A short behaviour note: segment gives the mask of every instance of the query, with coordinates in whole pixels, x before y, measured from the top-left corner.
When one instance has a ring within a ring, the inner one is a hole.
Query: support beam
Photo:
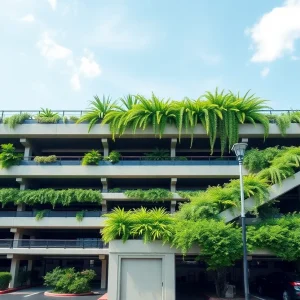
[[[11,261],[10,273],[12,277],[11,282],[10,280],[9,288],[13,288],[17,287],[17,277],[19,272],[19,268],[20,260],[16,258],[13,257]]]
[[[108,191],[108,185],[107,178],[101,178],[102,188],[102,192],[103,192],[107,193]]]
[[[107,213],[107,201],[106,200],[102,200],[101,205],[102,203],[102,211],[103,213]]]
[[[177,157],[176,156],[176,150],[177,138],[172,138],[171,141],[171,151],[170,155],[171,154],[170,156],[173,158]]]
[[[107,287],[106,282],[107,284],[107,261],[105,258],[103,261],[102,259],[101,274],[101,289],[106,289]]]
[[[107,157],[109,155],[109,151],[108,140],[107,138],[102,138],[101,141],[103,146],[104,152],[103,151],[104,157]]]
[[[21,138],[20,141],[21,144],[25,147],[24,154],[24,160],[28,161],[32,155],[32,152],[33,148],[29,140],[25,138]]]
[[[171,214],[175,213],[176,209],[176,205],[177,201],[173,200],[172,199],[170,206],[170,212]]]
[[[20,190],[24,190],[28,188],[28,181],[24,178],[16,178],[16,183],[17,181],[20,185]]]
[[[176,190],[177,178],[171,178],[171,188],[170,186],[171,192],[176,192]]]

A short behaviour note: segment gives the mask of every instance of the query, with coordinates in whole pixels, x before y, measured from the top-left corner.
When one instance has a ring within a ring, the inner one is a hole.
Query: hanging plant
[[[44,218],[45,216],[49,211],[50,210],[40,210],[42,211],[37,211],[36,214],[35,219],[38,221]]]
[[[4,118],[3,123],[7,125],[12,129],[14,129],[17,125],[22,124],[26,121],[25,120],[31,119],[31,115],[27,113],[19,113],[21,114],[16,114],[6,118]]]
[[[84,211],[80,211],[76,213],[76,219],[78,222],[82,222],[82,219],[83,221],[85,211],[83,210]]]
[[[144,201],[155,202],[162,201],[173,198],[173,193],[166,189],[154,188],[155,189],[143,190],[139,189],[135,190],[129,190],[125,191],[125,195],[130,198],[135,199],[143,200]]]

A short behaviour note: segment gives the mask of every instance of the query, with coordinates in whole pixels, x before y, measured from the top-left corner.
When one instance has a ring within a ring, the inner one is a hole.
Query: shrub
[[[109,193],[121,193],[122,191],[122,189],[120,188],[112,188],[114,189],[109,189]]]
[[[169,150],[165,149],[163,149],[155,148],[152,152],[148,153],[144,153],[145,156],[147,160],[158,160],[156,161],[164,160],[168,160],[170,159],[170,155]]]
[[[2,168],[8,168],[11,166],[18,164],[22,159],[22,154],[20,154],[16,153],[15,148],[12,143],[7,143],[9,144],[3,144],[1,145],[0,162]]]
[[[116,151],[111,151],[113,152],[110,152],[109,156],[108,156],[104,159],[110,162],[113,164],[115,164],[119,162],[121,155],[120,153]]]
[[[36,156],[34,159],[35,162],[41,164],[41,163],[43,164],[56,162],[57,160],[57,159],[56,155],[51,155],[49,156]]]
[[[152,202],[163,201],[167,199],[172,199],[173,197],[173,193],[166,189],[154,188],[155,189],[143,190],[139,189],[135,190],[129,190],[125,191],[125,195],[130,198],[143,200]]]
[[[31,115],[27,113],[21,113],[19,114],[13,115],[9,117],[5,118],[4,117],[3,123],[8,125],[9,127],[13,129],[19,124],[23,124],[25,120],[31,119]]]
[[[79,117],[75,116],[71,116],[70,115],[69,120],[76,123],[79,119]]]
[[[74,268],[62,269],[59,266],[52,271],[47,273],[44,277],[44,285],[53,287],[53,291],[59,293],[70,293],[77,294],[91,291],[90,284],[91,280],[96,276],[95,272],[92,270],[85,270],[80,272],[76,272]]]
[[[2,290],[7,289],[10,281],[11,281],[12,277],[10,273],[8,272],[0,272],[0,290]]]
[[[101,160],[102,160],[102,156],[98,150],[91,150],[91,151],[85,154],[82,161],[82,165],[98,165]]]
[[[55,113],[50,109],[45,109],[41,108],[41,112],[34,118],[36,119],[38,123],[56,123],[62,118],[57,114],[59,113]]]
[[[76,219],[79,223],[80,222],[82,221],[84,217],[84,212],[86,211],[80,211],[76,213]]]
[[[46,213],[50,210],[40,210],[42,211],[37,211],[36,214],[35,219],[38,221],[44,218]]]

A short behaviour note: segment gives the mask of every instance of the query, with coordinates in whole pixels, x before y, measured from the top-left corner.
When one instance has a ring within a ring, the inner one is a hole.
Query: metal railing
[[[34,116],[39,114],[42,110],[0,110],[0,116],[2,119],[16,114],[27,113]],[[67,116],[75,116],[79,117],[83,115],[85,113],[89,111],[87,110],[52,110],[52,112],[57,113],[62,117]],[[272,115],[276,115],[284,113],[291,113],[296,111],[300,111],[300,110],[295,109],[297,110],[290,109],[286,110],[267,109],[265,110],[260,110],[259,112],[266,114]]]
[[[0,248],[11,248],[9,249],[18,248],[28,248],[26,249],[35,248],[47,248],[45,249],[54,248],[61,248],[65,249],[70,248],[77,248],[84,249],[95,248],[100,249],[109,247],[100,239],[84,239],[70,240],[48,239],[0,239]]]
[[[37,211],[0,211],[0,217],[36,217],[37,213]],[[45,212],[43,216],[46,217],[54,217],[69,218],[73,217],[75,218],[77,213],[81,211],[54,211],[48,210],[50,211]],[[93,217],[101,217],[104,213],[101,211],[85,211],[83,215],[84,218]]]
[[[188,156],[166,157],[159,157],[155,158],[144,156],[121,156],[118,165],[127,165],[138,164],[157,165],[161,164],[176,165],[190,165],[194,163],[205,164],[212,164],[216,165],[231,164],[237,163],[235,156]],[[83,156],[56,156],[57,161],[52,163],[38,163],[34,161],[34,156],[27,156],[18,164],[23,165],[40,165],[44,166],[51,165],[80,165],[83,158]],[[111,165],[111,163],[104,160],[99,162],[99,165]]]

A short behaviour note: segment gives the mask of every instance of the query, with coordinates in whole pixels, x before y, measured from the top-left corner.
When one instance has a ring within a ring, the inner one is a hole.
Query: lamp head
[[[231,150],[234,151],[237,158],[239,162],[242,162],[245,154],[245,151],[248,145],[249,144],[245,143],[241,142],[243,143],[237,143],[233,145]]]

